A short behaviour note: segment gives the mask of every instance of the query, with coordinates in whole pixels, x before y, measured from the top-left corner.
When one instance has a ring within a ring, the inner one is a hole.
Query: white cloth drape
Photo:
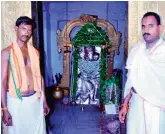
[[[46,130],[44,113],[43,106],[43,92],[42,95],[40,99],[37,99],[36,94],[33,95],[28,97],[23,97],[23,98],[22,102],[19,98],[9,96],[9,93],[7,96],[7,103],[8,109],[12,117],[13,125],[8,127],[8,134],[46,134]]]
[[[145,101],[137,94],[133,93],[133,94],[130,101],[130,106],[129,111],[127,115],[127,134],[165,134],[165,111],[161,110],[159,109],[161,108],[156,107],[149,103]]]
[[[159,39],[155,46],[150,49],[146,49],[146,45],[144,41],[141,41],[136,44],[131,50],[129,54],[126,67],[128,70],[127,81],[125,87],[124,97],[126,97],[131,90],[131,87],[135,87],[134,88],[137,93],[136,95],[133,91],[133,95],[130,101],[130,107],[128,115],[127,125],[128,129],[127,134],[165,134],[165,130],[162,126],[162,124],[165,125],[165,42],[163,39]]]
[[[164,43],[163,39],[159,39],[159,40],[155,46],[151,49],[148,51],[145,47],[145,43],[143,42],[137,43],[139,44],[135,46],[130,53],[129,56],[127,63],[127,67],[129,72],[128,76],[128,80],[125,87],[125,96],[127,95],[131,86],[135,88],[139,95],[147,101],[159,107],[164,108],[165,108],[165,60],[165,41]]]

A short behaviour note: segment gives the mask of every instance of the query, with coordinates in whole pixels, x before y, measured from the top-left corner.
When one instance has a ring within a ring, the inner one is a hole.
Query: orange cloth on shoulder
[[[17,41],[13,41],[13,43],[9,46],[11,47],[10,54],[10,63],[13,71],[15,83],[16,83],[16,87],[19,88],[20,92],[22,91],[26,91],[28,88],[27,82],[27,78],[25,69],[25,65],[23,57],[23,55],[20,48],[16,42]],[[30,44],[27,45],[27,46],[30,59],[31,65],[32,76],[34,85],[34,91],[36,91],[38,99],[41,95],[41,76],[39,60],[39,52]],[[12,96],[17,96],[16,91],[14,84],[14,81],[13,81],[11,69],[10,68],[9,83],[9,95]]]

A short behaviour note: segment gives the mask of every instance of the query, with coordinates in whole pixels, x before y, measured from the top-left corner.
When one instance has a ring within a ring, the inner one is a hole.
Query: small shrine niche
[[[72,20],[67,23],[62,31],[58,30],[57,32],[58,48],[58,52],[63,54],[63,75],[60,86],[68,88],[70,92],[70,101],[74,102],[77,104],[94,104],[99,105],[100,101],[102,101],[105,97],[105,92],[103,88],[104,81],[111,76],[113,68],[114,57],[115,53],[119,55],[119,50],[121,39],[121,33],[116,31],[111,23],[99,18],[96,16],[83,14],[78,18]],[[70,34],[72,30],[75,26],[80,26],[82,27],[77,33],[71,41]]]

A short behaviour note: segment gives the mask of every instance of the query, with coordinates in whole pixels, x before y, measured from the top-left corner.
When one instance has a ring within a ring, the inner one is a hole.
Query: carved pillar
[[[107,67],[107,77],[108,79],[111,75],[113,68],[114,59],[115,53],[115,51],[118,56],[120,54],[119,49],[121,43],[121,39],[122,35],[120,32],[117,32],[115,36],[110,39],[112,40],[110,40],[112,44],[112,47],[108,49],[109,54],[108,59],[108,60],[107,64],[108,62]]]
[[[63,62],[64,60],[63,65],[63,78],[62,78],[60,86],[65,87],[70,87],[70,65],[69,67],[70,59],[70,53],[64,53],[63,58]]]

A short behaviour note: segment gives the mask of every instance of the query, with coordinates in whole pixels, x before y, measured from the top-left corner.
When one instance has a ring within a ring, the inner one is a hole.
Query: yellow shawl
[[[20,92],[28,90],[27,79],[25,68],[25,64],[23,58],[23,56],[21,50],[16,42],[17,41],[12,41],[14,42],[10,45],[11,49],[9,56],[10,69],[9,82],[9,94],[12,96],[18,96],[18,98],[22,99],[22,97],[18,95]],[[34,86],[34,91],[38,92],[37,93],[37,97],[40,98],[41,92],[41,76],[39,60],[39,54],[37,50],[30,44],[28,44],[27,47],[28,47],[28,51],[31,63],[31,67],[33,80]]]

